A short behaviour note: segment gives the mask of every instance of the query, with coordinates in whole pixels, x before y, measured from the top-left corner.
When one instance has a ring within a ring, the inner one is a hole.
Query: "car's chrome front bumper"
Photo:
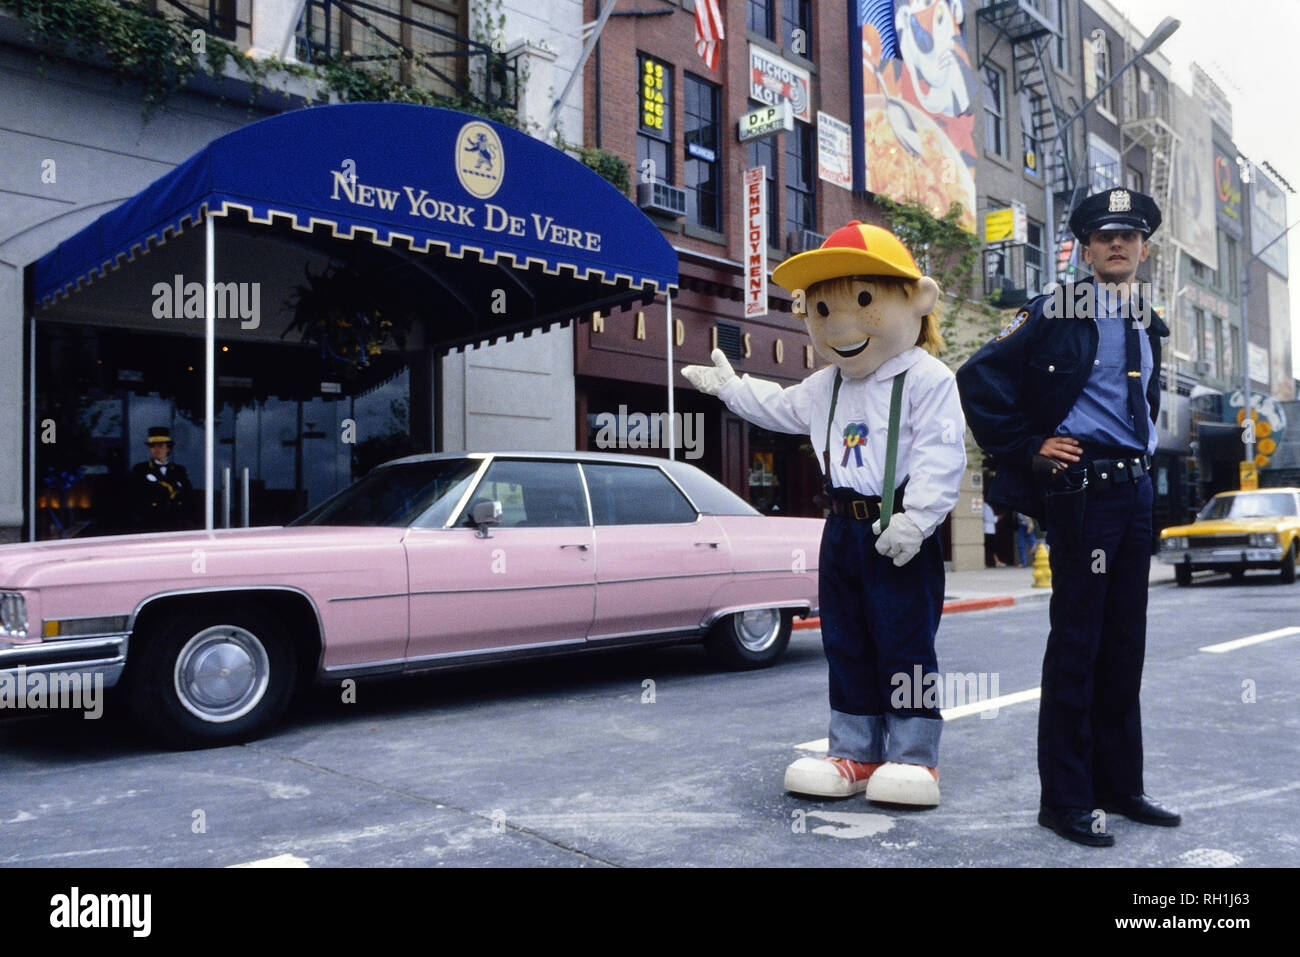
[[[22,643],[0,640],[0,675],[67,674],[79,674],[86,677],[102,675],[103,687],[112,687],[118,682],[124,670],[130,633],[122,633],[85,638],[46,640]]]
[[[1279,546],[1271,547],[1236,547],[1193,549],[1160,549],[1159,561],[1173,565],[1212,566],[1223,566],[1256,564],[1263,565],[1275,565],[1281,562],[1285,551]]]

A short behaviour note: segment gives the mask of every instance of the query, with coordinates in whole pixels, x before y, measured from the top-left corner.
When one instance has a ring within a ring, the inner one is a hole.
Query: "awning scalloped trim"
[[[452,243],[428,237],[421,246],[415,236],[390,229],[384,238],[376,228],[357,224],[345,229],[335,220],[267,207],[267,216],[259,217],[250,205],[222,199],[220,209],[212,210],[213,217],[225,217],[237,210],[242,212],[250,222],[262,225],[274,225],[276,219],[285,220],[296,231],[312,233],[320,226],[328,227],[333,238],[355,240],[358,233],[370,233],[369,240],[374,245],[392,247],[394,238],[404,240],[412,251],[426,255],[437,246],[446,258],[463,259],[467,251],[473,251],[480,261],[489,264],[502,263],[522,272],[539,266],[546,274],[561,277],[567,273],[570,278],[580,281],[595,279],[606,285],[617,286],[623,283],[629,291],[650,291],[655,295],[677,291],[677,284],[664,284],[652,279],[640,281],[624,273],[615,273],[611,279],[605,271],[593,267],[583,270],[574,263],[557,261],[554,265],[537,257],[520,257],[503,250],[491,255],[484,248],[467,243],[454,247]],[[103,278],[183,233],[189,228],[200,226],[208,212],[208,202],[203,202],[197,209],[182,213],[172,222],[152,232],[98,266],[87,267],[78,277],[41,298],[41,305],[47,308],[92,284],[98,278]]]

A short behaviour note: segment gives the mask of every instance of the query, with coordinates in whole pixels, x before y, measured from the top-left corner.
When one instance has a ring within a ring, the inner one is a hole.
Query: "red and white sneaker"
[[[882,764],[859,762],[844,757],[828,757],[821,758],[803,757],[793,762],[786,770],[784,784],[786,791],[818,797],[848,797],[862,792],[867,788],[869,779]]]
[[[938,769],[912,764],[886,762],[872,775],[865,790],[867,801],[927,807],[937,806],[940,802]]]

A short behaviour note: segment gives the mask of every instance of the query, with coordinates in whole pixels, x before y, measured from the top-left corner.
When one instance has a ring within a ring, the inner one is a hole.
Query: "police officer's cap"
[[[1150,195],[1123,188],[1113,188],[1090,196],[1080,202],[1070,217],[1070,228],[1080,242],[1086,243],[1091,234],[1098,231],[1134,229],[1141,232],[1146,239],[1157,230],[1162,221],[1160,209]]]
[[[165,427],[149,427],[148,432],[147,444],[152,445],[160,443],[172,443],[172,439],[170,433],[170,429]]]

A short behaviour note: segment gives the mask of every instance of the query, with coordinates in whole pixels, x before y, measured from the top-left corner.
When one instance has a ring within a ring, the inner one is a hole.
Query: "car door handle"
[[[702,546],[716,549],[720,547],[720,542],[716,541],[704,541],[694,543],[697,548]]]
[[[567,544],[559,546],[561,549],[572,548],[577,548],[586,551],[589,549],[589,545],[585,543],[576,543],[572,544]]]

